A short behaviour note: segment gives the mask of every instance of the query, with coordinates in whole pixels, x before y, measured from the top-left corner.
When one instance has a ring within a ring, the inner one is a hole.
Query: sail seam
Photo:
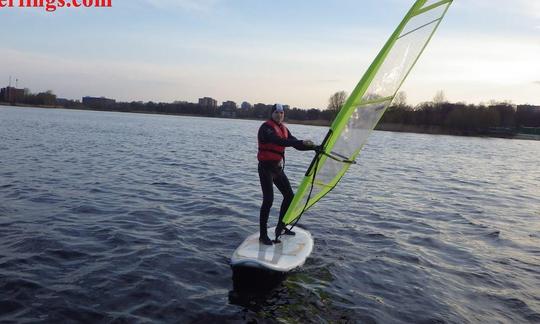
[[[404,34],[400,35],[397,39],[401,39],[401,38],[406,36],[412,33],[429,25],[436,22],[441,20],[443,18],[441,17],[436,19],[435,19],[429,22],[414,29]]]
[[[357,107],[379,103],[386,102],[384,101],[392,100],[393,98],[393,96],[389,96],[381,98],[365,101],[360,101],[357,105]]]

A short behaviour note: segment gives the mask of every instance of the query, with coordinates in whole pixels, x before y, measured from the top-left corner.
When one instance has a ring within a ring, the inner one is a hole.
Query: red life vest
[[[268,143],[261,143],[259,139],[258,146],[258,152],[257,157],[259,161],[281,161],[284,155],[285,147],[276,144]],[[270,126],[273,128],[274,132],[279,138],[286,139],[288,138],[288,133],[287,129],[283,123],[279,124],[279,125],[271,119],[263,123]]]

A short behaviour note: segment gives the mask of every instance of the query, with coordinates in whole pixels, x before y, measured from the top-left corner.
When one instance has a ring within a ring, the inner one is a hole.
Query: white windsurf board
[[[293,230],[297,235],[280,235],[281,243],[270,245],[265,245],[259,242],[259,232],[253,234],[247,237],[235,251],[231,259],[231,264],[233,267],[238,266],[260,268],[282,272],[287,272],[303,265],[311,253],[313,248],[313,238],[309,232],[296,226]],[[274,233],[274,228],[268,230],[269,233]]]

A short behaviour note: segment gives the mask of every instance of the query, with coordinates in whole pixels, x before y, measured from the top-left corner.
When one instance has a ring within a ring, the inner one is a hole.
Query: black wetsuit
[[[260,209],[260,237],[267,237],[267,224],[271,207],[273,203],[273,183],[283,195],[283,201],[281,205],[279,216],[278,228],[283,227],[282,220],[293,198],[294,194],[289,181],[282,167],[282,161],[259,161],[258,170],[263,196],[263,202]],[[275,132],[273,127],[265,123],[260,128],[258,132],[258,139],[260,143],[265,144],[270,143],[286,147],[293,147],[298,150],[313,150],[313,147],[304,145],[303,141],[296,139],[287,128],[288,135],[286,139],[280,138]]]

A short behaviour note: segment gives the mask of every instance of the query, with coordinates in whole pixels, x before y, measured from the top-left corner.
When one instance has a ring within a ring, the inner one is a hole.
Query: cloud
[[[473,1],[468,1],[463,3],[462,5],[477,7],[489,10],[498,10],[503,11],[507,14],[519,14],[523,16],[538,19],[540,18],[540,1],[522,0],[515,0],[511,2],[507,0],[477,0]]]
[[[518,7],[521,11],[521,13],[527,16],[530,16],[537,19],[540,19],[540,1],[521,0],[516,3],[518,3]],[[506,0],[505,3],[509,3]]]
[[[451,33],[439,38],[435,38],[421,58],[418,64],[405,83],[403,89],[409,95],[410,101],[417,102],[431,99],[438,89],[444,89],[450,100],[456,101],[465,100],[469,102],[488,101],[492,99],[503,100],[511,100],[515,102],[538,102],[537,90],[540,83],[537,72],[540,68],[536,53],[540,51],[540,46],[534,37],[503,37],[480,33],[476,34],[470,33],[466,35]]]
[[[215,7],[221,0],[142,0],[145,2],[156,8],[163,9],[171,9],[178,8],[190,11],[208,11]]]
[[[337,83],[343,81],[339,79],[322,79],[320,80],[315,80],[315,82],[322,83]]]
[[[21,51],[0,49],[0,56],[13,66],[17,67],[12,74],[20,78],[23,82],[20,86],[27,87],[36,92],[51,89],[61,96],[66,96],[70,98],[79,98],[84,95],[107,96],[119,99],[126,100],[143,98],[152,99],[163,97],[173,98],[174,89],[191,87],[189,80],[196,80],[201,68],[188,65],[164,65],[141,62],[130,62],[107,60],[90,60],[74,58],[59,58],[51,55],[30,53]]]

